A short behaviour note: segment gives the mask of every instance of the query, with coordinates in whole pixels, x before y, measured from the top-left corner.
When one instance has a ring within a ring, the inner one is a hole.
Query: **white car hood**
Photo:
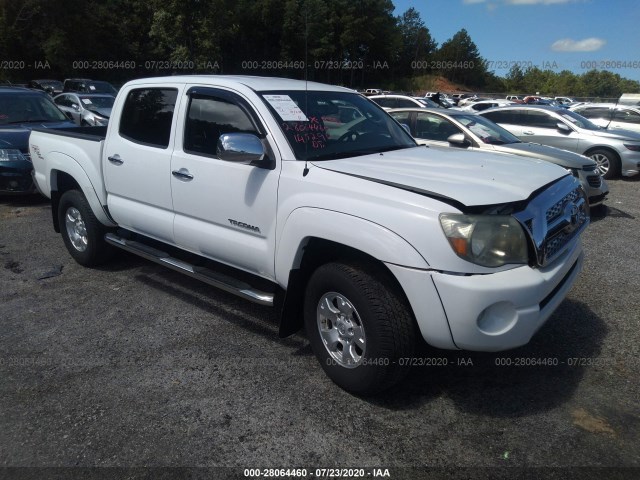
[[[343,159],[310,162],[317,167],[413,191],[431,196],[452,200],[465,206],[495,205],[525,200],[536,190],[568,174],[566,170],[548,162],[521,157],[505,156],[481,152],[459,151],[454,149],[427,147],[418,147],[407,149]]]
[[[573,152],[549,146],[533,143],[519,142],[521,143],[515,143],[503,145],[495,145],[495,150],[500,152],[531,157],[551,162],[564,167],[581,169],[585,166],[595,166],[595,162],[591,159]]]

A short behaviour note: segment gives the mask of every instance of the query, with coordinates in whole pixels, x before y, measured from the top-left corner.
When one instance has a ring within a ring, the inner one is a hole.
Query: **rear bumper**
[[[624,151],[620,156],[621,160],[621,176],[634,176],[640,173],[640,153],[629,150]]]
[[[590,207],[594,207],[599,205],[603,203],[607,196],[608,192],[605,193],[600,195],[589,197],[589,205]]]

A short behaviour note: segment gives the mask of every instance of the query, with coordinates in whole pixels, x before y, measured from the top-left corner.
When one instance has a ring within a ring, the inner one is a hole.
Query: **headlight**
[[[23,153],[16,149],[0,149],[0,162],[26,161],[30,160],[22,154]]]
[[[523,229],[516,219],[508,215],[475,215],[453,214],[441,214],[439,218],[444,232],[452,248],[457,255],[466,260],[479,265],[489,267],[497,267],[507,264],[523,264],[528,262],[528,253],[527,240]]]

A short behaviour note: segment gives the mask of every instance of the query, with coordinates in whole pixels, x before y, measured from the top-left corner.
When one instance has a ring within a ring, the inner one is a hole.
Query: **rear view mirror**
[[[271,164],[267,156],[261,140],[256,136],[252,134],[242,133],[229,133],[220,136],[217,143],[216,154],[221,160],[243,164],[251,164],[262,167],[270,168]]]
[[[450,135],[447,139],[448,142],[454,146],[463,147],[465,148],[470,146],[471,144],[469,140],[467,139],[463,133],[457,133]]]

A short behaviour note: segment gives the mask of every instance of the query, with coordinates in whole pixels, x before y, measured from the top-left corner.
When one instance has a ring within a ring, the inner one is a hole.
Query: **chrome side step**
[[[239,280],[204,267],[198,267],[173,257],[167,253],[139,242],[122,238],[112,233],[108,233],[104,236],[106,242],[114,246],[190,276],[222,290],[259,304],[273,307],[274,301],[274,294],[257,290],[246,283]]]

